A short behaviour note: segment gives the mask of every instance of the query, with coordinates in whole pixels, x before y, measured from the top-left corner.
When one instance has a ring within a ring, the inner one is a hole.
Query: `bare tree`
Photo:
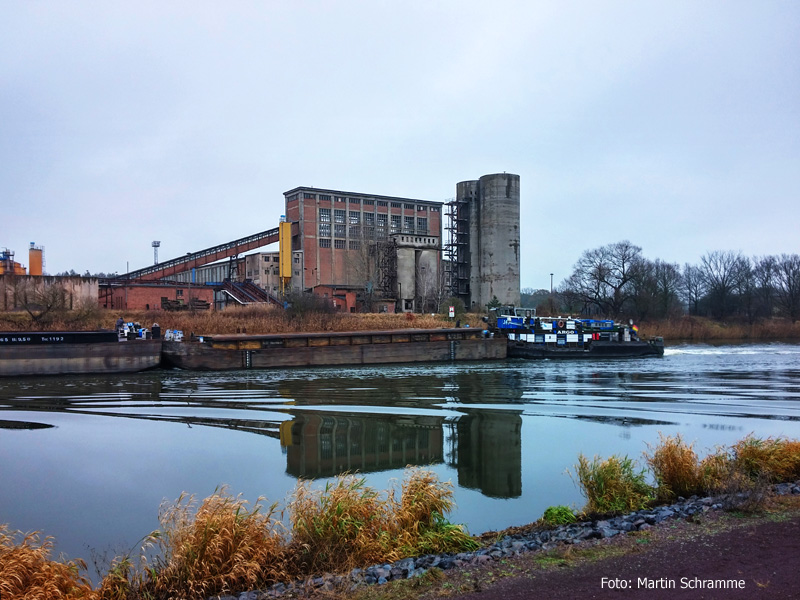
[[[800,255],[795,254],[789,255],[783,254],[777,261],[776,280],[776,294],[779,305],[784,315],[794,323],[800,318]]]
[[[754,258],[753,263],[752,275],[754,280],[757,292],[757,314],[761,317],[767,317],[772,316],[775,310],[776,299],[775,295],[778,266],[778,262],[775,256],[766,256],[759,258]]]
[[[732,315],[736,307],[736,295],[739,279],[743,273],[744,259],[741,254],[730,251],[712,251],[702,257],[700,269],[706,290],[706,296],[711,314],[719,319]]]
[[[706,292],[705,281],[700,268],[686,263],[683,270],[681,290],[687,310],[689,314],[698,315],[699,311],[700,303]]]
[[[632,244],[628,241],[622,241],[592,250],[585,251],[579,260],[566,284],[570,291],[578,296],[588,306],[595,306],[601,313],[617,318],[631,302],[635,291],[634,280],[640,274],[642,263],[641,248]]]

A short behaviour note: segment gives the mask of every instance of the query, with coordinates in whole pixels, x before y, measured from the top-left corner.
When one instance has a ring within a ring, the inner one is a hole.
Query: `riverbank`
[[[456,325],[484,328],[483,314],[467,313],[457,319],[438,314],[341,313],[309,310],[301,313],[287,312],[277,307],[231,307],[222,311],[188,311],[178,312],[156,311],[116,311],[96,309],[85,309],[61,314],[37,323],[26,313],[0,313],[0,330],[76,330],[113,329],[117,318],[122,317],[125,321],[138,322],[148,327],[153,323],[159,323],[162,330],[175,329],[200,335],[245,333],[258,334],[297,332],[325,332],[452,327]],[[685,316],[672,319],[644,321],[637,324],[643,337],[661,336],[669,343],[688,342],[800,340],[800,322],[792,324],[788,319],[775,318],[751,323],[734,321],[722,322],[703,317]]]
[[[593,539],[575,544],[562,544],[552,549],[523,553],[426,576],[417,580],[402,581],[325,596],[348,600],[411,600],[435,598],[458,600],[526,600],[531,597],[552,600],[572,600],[576,598],[652,600],[749,599],[781,599],[798,597],[796,566],[800,560],[800,495],[777,497],[763,511],[753,514],[733,513],[711,510],[687,519],[669,519],[644,530],[602,539]]]

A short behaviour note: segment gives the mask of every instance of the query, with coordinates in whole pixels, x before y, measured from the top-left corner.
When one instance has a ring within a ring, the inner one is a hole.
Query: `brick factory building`
[[[302,252],[303,260],[299,285],[300,289],[333,288],[338,286],[361,290],[363,310],[378,310],[371,298],[395,298],[401,311],[429,310],[441,288],[440,273],[441,261],[442,203],[431,201],[304,187],[298,187],[284,193],[287,220],[300,226],[292,240],[292,250]]]

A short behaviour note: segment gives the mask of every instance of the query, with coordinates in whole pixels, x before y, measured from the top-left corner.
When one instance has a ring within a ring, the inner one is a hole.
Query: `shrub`
[[[596,456],[591,462],[581,453],[575,467],[581,491],[587,499],[586,512],[592,514],[620,514],[645,508],[653,498],[652,489],[645,481],[645,470],[636,472],[634,462],[626,456],[622,457],[614,455],[604,461]]]
[[[677,437],[664,436],[659,433],[660,441],[654,450],[648,443],[648,448],[652,453],[645,452],[645,457],[649,467],[653,472],[657,484],[656,495],[660,500],[670,501],[680,496],[688,497],[701,492],[703,488],[703,479],[700,464],[692,445],[687,445],[678,433]]]
[[[551,526],[555,526],[567,524],[575,522],[577,520],[575,515],[569,507],[561,505],[556,506],[551,506],[546,509],[541,520],[545,524]]]

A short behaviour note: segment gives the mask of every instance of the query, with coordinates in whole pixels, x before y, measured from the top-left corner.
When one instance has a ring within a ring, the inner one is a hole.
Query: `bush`
[[[653,489],[645,482],[645,470],[636,472],[634,462],[626,456],[620,457],[614,455],[604,461],[595,456],[591,463],[583,454],[579,454],[579,463],[575,467],[581,491],[588,501],[585,511],[590,514],[620,514],[645,508],[653,498]]]

